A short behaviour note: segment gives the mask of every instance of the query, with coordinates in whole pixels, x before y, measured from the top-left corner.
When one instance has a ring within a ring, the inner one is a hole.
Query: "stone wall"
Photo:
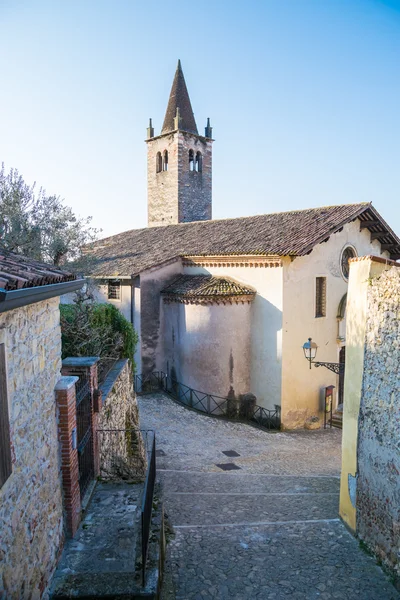
[[[148,226],[159,226],[201,220],[208,220],[212,218],[212,142],[208,139],[185,132],[179,131],[156,137],[147,141],[148,154],[147,159],[148,209]],[[189,166],[189,150],[193,150],[195,156],[199,150],[202,156],[202,172],[190,171]],[[158,151],[162,156],[166,150],[168,154],[168,170],[157,172],[156,165]]]
[[[56,565],[57,555],[62,544],[63,532],[62,496],[54,388],[60,376],[61,358],[61,335],[59,323],[59,299],[55,298],[0,314],[0,341],[6,345],[9,413],[13,463],[11,475],[0,490],[0,596],[10,598],[39,598],[46,588],[51,575]]]
[[[358,534],[375,553],[400,575],[400,268],[393,267],[376,278],[371,280],[367,295],[367,314],[362,392],[359,418],[357,491],[356,495],[357,527]]]
[[[143,478],[146,468],[146,444],[139,430],[139,416],[137,402],[133,387],[133,378],[132,367],[127,359],[121,359],[115,363],[104,382],[100,387],[102,394],[102,408],[99,414],[98,428],[99,432],[100,470],[100,477],[105,480],[122,479],[134,480]]]
[[[179,159],[178,182],[179,206],[179,222],[182,223],[196,221],[208,220],[212,219],[212,142],[203,138],[195,136],[185,132],[179,132],[179,140],[178,153]],[[189,151],[192,150],[194,155],[200,151],[202,158],[202,172],[190,171],[189,166]]]

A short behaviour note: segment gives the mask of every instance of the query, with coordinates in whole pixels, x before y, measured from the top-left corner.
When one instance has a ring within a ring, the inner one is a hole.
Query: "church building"
[[[318,345],[318,362],[344,362],[346,301],[350,258],[370,255],[396,260],[400,258],[400,240],[370,203],[343,205],[212,221],[212,131],[209,118],[202,135],[198,131],[180,61],[174,79],[161,132],[157,136],[151,120],[147,129],[148,183],[148,228],[130,230],[95,242],[89,249],[95,263],[91,275],[100,281],[99,299],[115,304],[133,324],[140,338],[135,358],[137,373],[162,372],[191,388],[224,398],[249,393],[256,395],[258,405],[271,410],[279,408],[283,428],[300,428],[312,416],[322,416],[325,387],[335,385],[335,404],[342,402],[343,378],[326,368],[310,369],[301,348],[310,336]]]

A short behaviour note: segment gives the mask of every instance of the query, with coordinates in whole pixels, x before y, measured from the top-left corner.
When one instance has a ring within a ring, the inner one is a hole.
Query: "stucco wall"
[[[316,361],[331,362],[338,362],[340,349],[342,342],[338,341],[338,329],[337,312],[340,301],[347,290],[348,285],[341,275],[340,258],[343,248],[350,244],[354,247],[358,256],[369,255],[380,255],[380,245],[378,241],[370,242],[370,232],[365,229],[361,231],[359,219],[344,226],[341,231],[331,236],[328,241],[317,245],[308,256],[294,258],[293,262],[285,258],[283,281],[283,351],[282,374],[282,423],[287,428],[302,427],[307,418],[314,415],[322,416],[324,387],[334,384],[338,392],[338,376],[323,367],[310,369],[302,350],[303,343],[310,337],[319,345]],[[315,290],[316,280],[319,276],[327,278],[326,301],[326,317],[315,318]]]
[[[400,318],[400,267],[393,267],[372,280],[367,289],[367,316],[365,336],[364,366],[358,430],[357,469],[358,474],[356,499],[357,533],[375,553],[400,575]]]
[[[131,323],[131,279],[127,280],[121,280],[120,295],[120,299],[108,299],[108,284],[104,284],[94,285],[92,289],[95,301],[102,303],[107,302],[115,306],[124,316]]]
[[[1,340],[6,345],[8,397],[13,463],[13,472],[0,491],[0,589],[9,598],[39,598],[45,588],[56,565],[56,559],[62,540],[63,521],[62,510],[62,499],[55,398],[54,388],[60,376],[61,360],[61,336],[59,322],[59,299],[55,298],[1,314],[0,318]]]
[[[236,395],[250,392],[250,358],[251,320],[252,303],[209,305],[183,304],[174,302],[163,304],[162,317],[162,326],[164,346],[162,370],[171,375],[171,369],[175,369],[177,380],[194,389],[223,397],[227,396],[231,387]]]
[[[141,358],[141,367],[137,366],[138,373],[150,373],[156,370],[161,370],[163,363],[163,342],[161,334],[161,300],[160,293],[163,288],[182,272],[182,266],[181,259],[176,260],[159,268],[149,270],[140,274],[140,318],[141,324],[140,328]]]
[[[282,267],[264,267],[229,266],[229,260],[226,266],[184,266],[184,273],[191,274],[208,274],[231,277],[256,289],[257,293],[249,311],[251,315],[249,355],[244,352],[236,362],[243,361],[244,365],[250,365],[250,383],[248,391],[256,395],[258,404],[267,408],[273,408],[281,403],[281,358],[282,310]],[[227,322],[227,336],[231,335],[233,327]]]
[[[359,414],[362,391],[364,367],[368,288],[371,279],[378,276],[390,267],[380,262],[366,258],[352,261],[350,265],[350,272],[347,307],[346,350],[346,371],[344,391],[343,429],[342,442],[342,461],[340,495],[340,515],[349,527],[355,531],[356,527],[356,493],[357,451]]]

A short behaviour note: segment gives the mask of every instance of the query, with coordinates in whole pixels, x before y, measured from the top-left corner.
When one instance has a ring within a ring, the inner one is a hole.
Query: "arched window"
[[[189,171],[194,171],[194,154],[193,150],[189,150]]]
[[[197,172],[201,172],[202,170],[202,156],[200,151],[199,150],[196,154],[195,169]]]
[[[168,151],[166,150],[164,151],[163,160],[163,171],[168,171]]]
[[[162,171],[162,157],[161,152],[158,152],[156,156],[156,172],[158,173]]]

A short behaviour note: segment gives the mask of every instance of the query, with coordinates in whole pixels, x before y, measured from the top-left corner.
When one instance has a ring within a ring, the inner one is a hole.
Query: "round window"
[[[350,246],[347,247],[343,249],[341,256],[341,269],[343,277],[347,280],[348,280],[349,274],[349,260],[352,258],[356,257],[356,252],[354,248]]]

